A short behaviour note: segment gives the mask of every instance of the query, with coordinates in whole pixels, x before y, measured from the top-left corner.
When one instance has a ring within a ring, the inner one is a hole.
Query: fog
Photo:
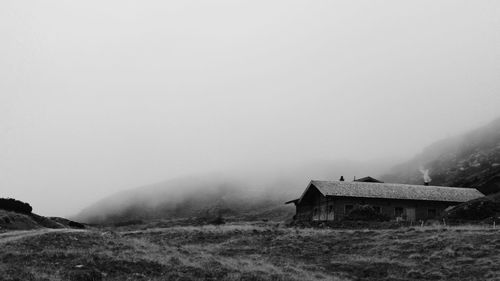
[[[362,163],[395,163],[413,156],[434,141],[484,125],[499,115],[500,99],[500,1],[343,1],[94,1],[13,1],[0,2],[0,197],[10,197],[29,202],[39,214],[67,216],[110,194],[135,187],[191,175],[237,171],[247,175],[250,186],[255,175],[272,175],[311,163],[347,160]],[[331,171],[335,176],[342,171]]]

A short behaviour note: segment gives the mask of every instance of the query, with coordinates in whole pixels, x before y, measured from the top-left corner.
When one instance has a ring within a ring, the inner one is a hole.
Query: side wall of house
[[[380,213],[385,215],[392,219],[413,220],[411,221],[425,220],[434,218],[442,214],[445,209],[450,206],[455,205],[455,203],[432,201],[397,200],[391,199],[354,198],[344,197],[334,197],[330,199],[334,202],[335,210],[339,219],[341,219],[348,213],[349,209],[357,205],[370,205],[380,211]]]
[[[374,207],[383,214],[394,220],[406,220],[415,221],[432,219],[440,215],[447,207],[457,204],[452,202],[424,201],[405,200],[383,199],[345,197],[324,197],[318,192],[313,192],[308,204],[300,204],[297,207],[297,214],[296,219],[302,221],[323,221],[342,220],[349,210],[356,205],[370,205]]]

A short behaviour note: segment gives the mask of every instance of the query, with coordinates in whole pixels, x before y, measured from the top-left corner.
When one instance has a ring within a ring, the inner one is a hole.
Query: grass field
[[[476,226],[448,227],[423,227],[377,230],[349,230],[288,228],[270,224],[247,224],[241,223],[218,226],[177,226],[162,228],[133,227],[96,229],[85,231],[65,231],[41,232],[37,230],[25,233],[0,236],[0,280],[234,280],[500,280],[500,230]]]

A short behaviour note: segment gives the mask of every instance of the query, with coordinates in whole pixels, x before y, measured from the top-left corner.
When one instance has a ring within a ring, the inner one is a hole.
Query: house
[[[300,198],[286,202],[286,204],[294,203],[296,207],[295,221],[335,221],[340,220],[353,209],[355,205],[370,205],[378,212],[395,220],[401,220],[414,221],[431,219],[437,217],[447,208],[454,205],[484,196],[481,192],[473,188],[464,188],[422,185],[416,185],[385,183],[368,177],[368,181],[355,181],[351,182],[341,181],[311,181]]]

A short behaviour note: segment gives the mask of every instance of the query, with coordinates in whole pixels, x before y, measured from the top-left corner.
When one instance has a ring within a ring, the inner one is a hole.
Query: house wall
[[[441,215],[444,210],[448,207],[457,204],[452,202],[426,201],[405,200],[385,199],[345,197],[327,197],[323,196],[318,192],[314,192],[306,202],[297,205],[297,212],[296,219],[302,221],[326,221],[341,220],[346,214],[346,207],[358,205],[363,205],[367,204],[379,208],[381,213],[393,219],[397,219],[414,221],[431,219]],[[396,208],[401,208],[402,212],[399,217],[396,213]],[[432,210],[435,210],[435,216],[432,215]]]

